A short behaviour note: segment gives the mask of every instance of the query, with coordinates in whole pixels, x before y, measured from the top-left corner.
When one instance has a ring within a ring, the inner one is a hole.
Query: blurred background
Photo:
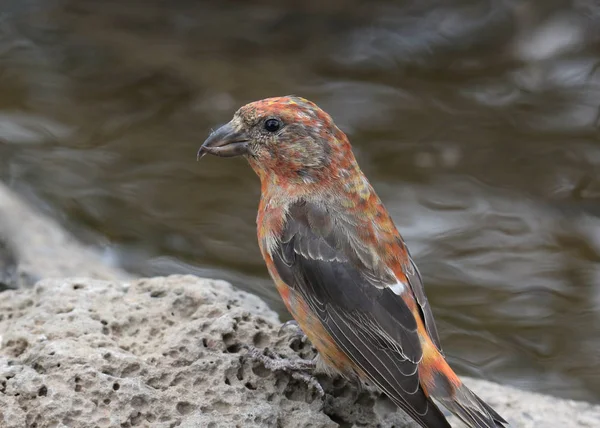
[[[228,121],[238,107],[255,99],[290,94],[306,96],[328,111],[350,138],[360,163],[394,217],[421,270],[447,355],[460,373],[569,398],[600,402],[600,3],[593,0],[493,0],[331,1],[69,0],[2,0],[0,19],[0,179],[85,242],[101,249],[107,261],[142,276],[187,273],[225,279],[266,299],[284,318],[288,318],[267,274],[257,247],[255,225],[260,183],[243,160],[206,159],[196,164],[196,151],[212,127]]]

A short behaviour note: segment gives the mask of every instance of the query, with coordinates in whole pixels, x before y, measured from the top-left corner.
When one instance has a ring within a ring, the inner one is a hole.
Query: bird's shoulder
[[[328,262],[347,272],[352,272],[353,283],[358,284],[368,294],[387,289],[411,303],[417,304],[420,309],[420,315],[432,339],[441,352],[441,346],[438,334],[420,274],[402,238],[398,232],[389,215],[379,200],[371,201],[371,208],[362,210],[380,215],[362,215],[360,210],[337,203],[334,198],[317,200],[304,198],[295,200],[283,205],[273,204],[263,210],[263,218],[265,229],[262,234],[261,248],[266,259],[273,260],[274,253],[284,261],[292,264],[299,257],[307,262]]]
[[[259,234],[267,251],[271,254],[278,244],[282,244],[306,258],[327,261],[347,262],[372,279],[374,285],[381,286],[397,283],[396,269],[402,277],[403,268],[397,264],[409,262],[401,237],[389,219],[391,225],[374,215],[369,215],[369,211],[380,212],[376,207],[357,209],[355,205],[350,206],[334,196],[317,198],[299,198],[284,204],[266,203],[259,212]]]

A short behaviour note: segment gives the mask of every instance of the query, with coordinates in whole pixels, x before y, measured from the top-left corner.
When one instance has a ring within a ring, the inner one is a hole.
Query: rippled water
[[[195,152],[212,127],[227,121],[240,105],[259,98],[293,93],[312,99],[326,109],[350,137],[360,163],[391,212],[420,266],[447,353],[460,372],[530,389],[596,402],[600,401],[600,145],[598,130],[600,95],[600,7],[593,1],[353,1],[350,8],[337,1],[276,2],[132,1],[91,1],[87,0],[22,2],[5,1],[0,29],[0,177],[84,239],[105,249],[106,257],[141,275],[189,272],[224,279],[259,294],[286,317],[261,261],[255,237],[255,220],[259,191],[258,180],[243,160],[206,159],[196,164]]]

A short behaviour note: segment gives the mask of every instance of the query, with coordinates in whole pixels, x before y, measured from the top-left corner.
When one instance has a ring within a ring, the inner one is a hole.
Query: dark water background
[[[598,129],[600,113],[600,3],[592,1],[455,1],[230,1],[88,0],[42,1],[3,0],[0,15],[0,177],[83,239],[103,249],[107,259],[141,275],[188,273],[227,279],[242,288],[258,293],[286,317],[259,255],[254,231],[259,182],[243,160],[206,159],[196,164],[195,152],[212,127],[227,121],[240,105],[263,97],[294,93],[312,99],[330,113],[352,141],[360,163],[391,212],[420,266],[447,353],[458,372],[565,397],[600,402],[600,145]]]

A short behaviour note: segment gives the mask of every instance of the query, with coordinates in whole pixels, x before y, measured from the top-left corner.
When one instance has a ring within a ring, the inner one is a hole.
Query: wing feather
[[[421,275],[409,252],[410,269],[407,273],[408,282],[419,305],[424,323],[428,333],[434,343],[440,352],[443,353],[441,343],[430,305],[424,291],[424,287]]]
[[[344,219],[333,221],[324,207],[305,202],[300,202],[291,207],[279,242],[272,252],[273,261],[280,278],[301,295],[303,299],[338,345],[360,370],[395,402],[423,426],[450,427],[441,412],[423,391],[419,381],[418,365],[423,356],[415,318],[403,299],[388,287],[399,282],[386,268],[377,264],[374,257],[365,246],[359,248],[346,229],[352,222]]]

